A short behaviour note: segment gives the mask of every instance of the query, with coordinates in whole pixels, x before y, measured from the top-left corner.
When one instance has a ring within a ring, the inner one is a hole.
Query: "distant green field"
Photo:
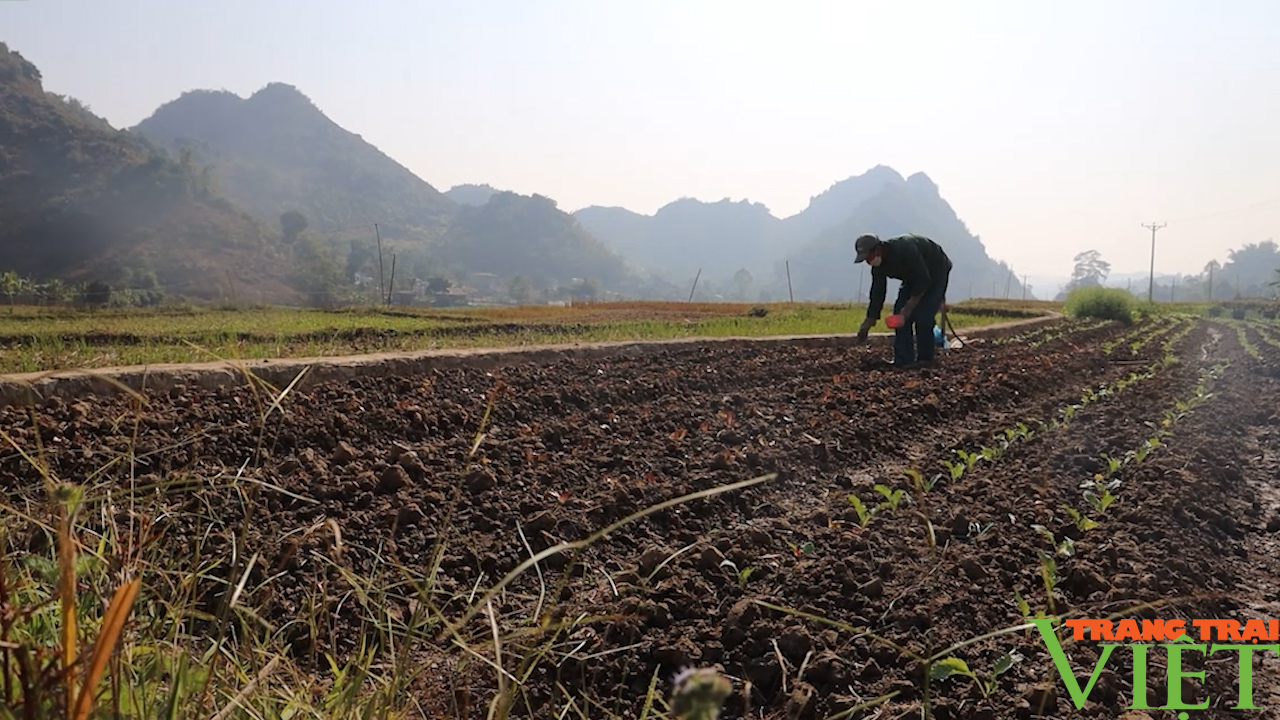
[[[62,308],[0,307],[0,372],[26,372],[172,362],[324,356],[459,347],[518,346],[536,344],[704,337],[847,333],[856,332],[866,305],[777,303],[764,305],[717,303],[627,302],[444,310],[413,308],[368,308],[331,311],[291,308],[266,308],[237,310],[183,309],[78,311]],[[1006,301],[988,303],[976,302],[957,306],[949,316],[954,327],[973,327],[1043,312]],[[761,318],[750,314],[756,306],[768,311]],[[872,332],[887,332],[882,320]]]

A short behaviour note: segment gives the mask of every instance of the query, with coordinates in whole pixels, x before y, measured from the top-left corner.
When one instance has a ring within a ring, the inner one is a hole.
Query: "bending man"
[[[879,319],[887,291],[887,278],[901,279],[901,285],[893,313],[904,317],[904,324],[895,329],[894,366],[901,367],[934,361],[936,353],[934,331],[936,315],[944,303],[952,262],[942,248],[930,239],[912,234],[898,236],[881,241],[875,234],[864,234],[855,241],[856,263],[866,261],[871,266],[872,284],[866,318],[858,331],[858,339],[862,342]]]

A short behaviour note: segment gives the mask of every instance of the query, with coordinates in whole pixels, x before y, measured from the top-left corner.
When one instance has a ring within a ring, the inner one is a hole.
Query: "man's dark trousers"
[[[934,336],[935,318],[944,300],[949,280],[949,272],[927,290],[911,316],[905,319],[903,326],[895,329],[894,348],[894,365],[905,365],[917,362],[929,362],[935,358],[936,348]],[[914,292],[905,281],[900,288],[894,307],[894,313],[898,314]]]

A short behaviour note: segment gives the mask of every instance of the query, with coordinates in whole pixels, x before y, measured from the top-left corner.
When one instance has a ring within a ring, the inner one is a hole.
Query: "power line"
[[[1157,224],[1153,222],[1151,225],[1142,224],[1143,227],[1151,229],[1152,232],[1150,269],[1149,292],[1148,302],[1153,302],[1154,288],[1154,267],[1155,247],[1156,231],[1166,226],[1168,224]]]

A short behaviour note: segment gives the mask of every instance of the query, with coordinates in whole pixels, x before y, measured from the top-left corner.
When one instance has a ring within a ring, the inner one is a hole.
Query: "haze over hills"
[[[211,164],[214,176],[227,195],[265,221],[278,222],[284,213],[295,211],[338,252],[346,253],[348,278],[376,269],[375,228],[383,243],[384,265],[395,252],[401,287],[411,287],[415,281],[438,275],[459,282],[476,273],[493,273],[507,282],[527,283],[533,291],[547,293],[590,279],[611,290],[641,292],[641,286],[627,271],[623,260],[581,229],[549,198],[498,192],[487,186],[462,186],[444,194],[357,135],[335,124],[296,87],[273,82],[244,100],[230,92],[193,90],[164,105],[133,130],[176,153],[188,152],[200,162]]]
[[[378,222],[385,238],[418,237],[424,239],[439,238],[456,205],[429,184],[361,138],[335,124],[298,89],[282,83],[271,83],[244,99],[228,91],[192,90],[165,104],[131,130],[176,153],[187,147],[197,162],[210,164],[229,199],[273,223],[282,213],[293,209],[304,214],[313,228],[324,230]]]
[[[131,282],[130,267],[154,268],[164,286],[203,282],[205,296],[215,292],[229,270],[244,283],[275,283],[277,295],[287,284],[313,294],[341,294],[358,276],[376,274],[375,224],[387,259],[396,254],[398,288],[435,276],[465,283],[475,274],[490,274],[528,300],[609,290],[631,297],[684,298],[700,270],[695,299],[763,300],[788,298],[788,275],[795,300],[861,300],[867,295],[866,266],[853,265],[852,241],[861,232],[925,234],[943,243],[955,262],[949,299],[1023,293],[1007,266],[992,259],[923,172],[906,177],[883,165],[830,185],[797,214],[779,219],[764,205],[750,201],[677,199],[649,216],[616,207],[587,207],[569,215],[548,197],[510,193],[485,184],[458,185],[443,193],[360,137],[334,123],[296,87],[272,82],[245,99],[225,91],[193,90],[163,105],[130,131],[115,131],[103,120],[42,92],[35,67],[24,61],[9,68],[6,77],[7,102],[8,135],[6,164],[19,171],[4,173],[7,228],[21,228],[25,251],[5,264],[28,273],[55,272],[62,257],[74,258],[66,278],[106,274],[118,282]],[[49,151],[16,129],[28,125],[71,140],[56,162],[36,175],[37,154]],[[103,159],[89,176],[67,162],[88,152]],[[80,215],[59,216],[47,207],[75,196]],[[51,176],[98,190],[76,194],[48,180]],[[44,208],[41,214],[24,214],[22,208]]]
[[[82,104],[45,92],[38,68],[0,42],[0,244],[3,268],[41,282],[55,279],[72,282],[101,281],[142,290],[177,290],[192,297],[218,297],[229,291],[259,291],[280,302],[297,301],[290,285],[291,268],[262,226],[218,194],[207,173],[188,160],[176,161],[90,112]]]
[[[708,203],[686,198],[669,203],[650,217],[615,207],[587,207],[574,213],[585,228],[647,271],[665,275],[674,282],[691,282],[699,270],[711,286],[724,286],[730,294],[788,298],[786,267],[790,265],[790,286],[796,300],[861,300],[869,291],[869,285],[860,286],[858,275],[867,268],[853,264],[853,239],[867,231],[885,237],[906,233],[923,234],[943,244],[954,263],[948,298],[955,301],[971,296],[1022,295],[1022,285],[1006,265],[990,258],[979,238],[971,234],[929,178],[921,172],[906,178],[891,168],[882,165],[834,184],[811,200],[805,210],[786,218],[777,218],[763,205],[746,201]],[[744,268],[750,276],[750,289],[744,287],[746,276],[737,274]]]

